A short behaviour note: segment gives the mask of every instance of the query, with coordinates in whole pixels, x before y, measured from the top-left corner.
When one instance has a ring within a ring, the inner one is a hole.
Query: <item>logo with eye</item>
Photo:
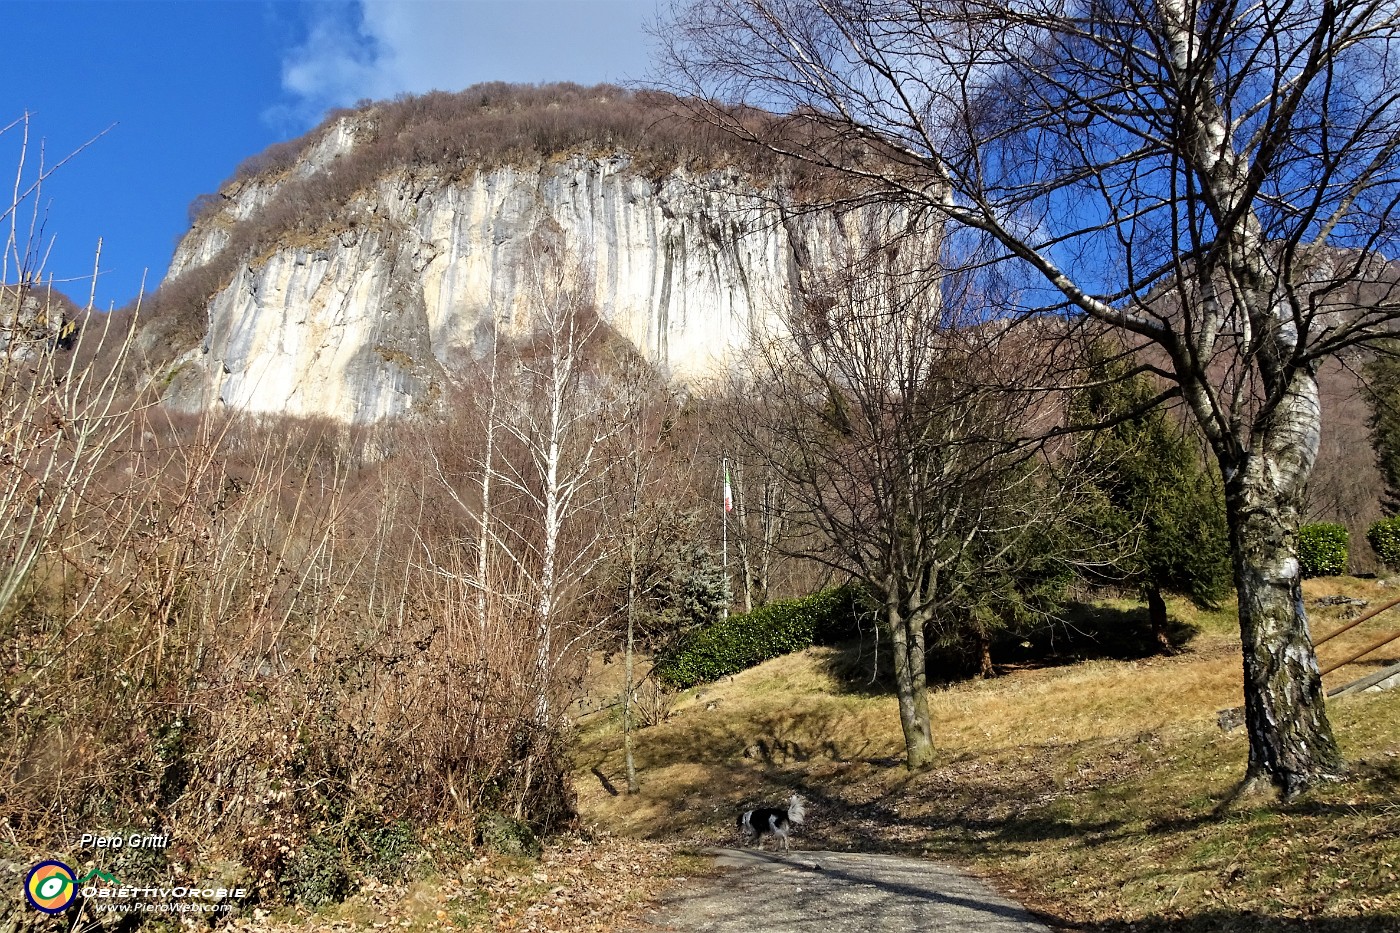
[[[26,899],[36,910],[56,916],[71,905],[77,894],[77,887],[73,870],[62,862],[49,860],[39,863],[28,874],[25,885]]]

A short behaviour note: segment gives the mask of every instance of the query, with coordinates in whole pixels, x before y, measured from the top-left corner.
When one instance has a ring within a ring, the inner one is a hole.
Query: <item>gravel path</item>
[[[757,930],[774,933],[865,931],[905,931],[923,933],[1049,933],[1048,928],[1034,921],[1022,907],[992,892],[982,882],[956,869],[925,860],[882,855],[812,851],[782,853],[753,850],[711,849],[716,865],[727,870],[720,877],[691,883],[645,918],[645,930],[684,933],[744,933]]]

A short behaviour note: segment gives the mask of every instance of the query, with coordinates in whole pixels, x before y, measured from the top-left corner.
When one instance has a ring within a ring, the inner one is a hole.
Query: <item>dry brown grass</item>
[[[802,845],[925,854],[956,861],[990,876],[1061,928],[1106,931],[1306,930],[1318,932],[1400,930],[1395,866],[1400,863],[1400,691],[1334,700],[1329,710],[1353,770],[1347,782],[1318,789],[1294,805],[1254,799],[1223,807],[1243,774],[1248,746],[1242,730],[1223,734],[1216,725],[1217,710],[1240,703],[1238,646],[1229,613],[1200,613],[1174,606],[1200,633],[1179,655],[1132,661],[1098,660],[1060,667],[1021,670],[990,681],[962,683],[930,697],[941,764],[912,777],[900,765],[902,743],[892,698],[851,691],[832,671],[838,655],[828,648],[785,657],[681,698],[671,721],[638,734],[637,749],[642,788],[637,798],[609,795],[593,772],[619,774],[621,739],[600,724],[585,726],[577,759],[580,807],[588,820],[633,835],[705,844],[733,842],[732,816],[740,806],[800,791],[813,801]],[[1308,601],[1339,593],[1380,603],[1396,592],[1371,580],[1308,581]],[[1399,608],[1325,646],[1324,661],[1400,627]],[[1314,631],[1332,631],[1355,607],[1315,608]],[[1360,664],[1328,678],[1329,687],[1361,675]]]

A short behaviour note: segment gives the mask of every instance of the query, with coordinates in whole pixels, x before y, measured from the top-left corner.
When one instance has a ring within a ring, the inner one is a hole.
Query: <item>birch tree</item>
[[[528,330],[515,354],[514,386],[505,394],[493,467],[500,493],[514,500],[497,506],[491,543],[517,569],[521,612],[535,627],[538,649],[537,665],[541,683],[550,682],[550,672],[580,631],[578,620],[566,618],[567,607],[580,601],[614,545],[598,515],[603,503],[609,441],[627,424],[626,402],[600,363],[609,334],[592,305],[586,267],[556,244],[538,243],[532,254],[532,273],[527,298]],[[547,696],[541,691],[540,720],[548,717]]]
[[[531,245],[524,294],[513,315],[493,313],[484,358],[472,369],[475,418],[451,463],[428,447],[430,469],[468,524],[461,543],[471,554],[470,561],[453,560],[454,574],[469,566],[467,583],[474,589],[480,626],[506,613],[533,633],[539,721],[544,725],[550,717],[557,665],[577,639],[602,625],[597,619],[586,625],[569,613],[587,600],[597,570],[617,547],[601,517],[606,476],[616,453],[610,441],[625,428],[630,400],[604,364],[610,335],[588,298],[592,291],[585,266],[543,235]]]
[[[1250,751],[1244,787],[1272,784],[1286,798],[1341,772],[1343,764],[1328,719],[1301,594],[1296,544],[1304,493],[1316,460],[1322,415],[1315,372],[1325,359],[1391,330],[1400,307],[1388,258],[1396,253],[1400,129],[1400,9],[1374,0],[1020,0],[695,0],[663,26],[669,83],[690,95],[707,118],[793,159],[842,175],[867,199],[892,200],[945,221],[950,242],[989,250],[999,275],[1016,284],[1020,313],[1100,321],[1137,347],[1195,418],[1215,454],[1224,479],[1243,656],[1243,683]],[[739,103],[783,114],[762,121]]]

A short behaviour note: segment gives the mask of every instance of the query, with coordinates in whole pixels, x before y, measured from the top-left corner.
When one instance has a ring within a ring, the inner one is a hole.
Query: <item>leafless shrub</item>
[[[634,690],[634,711],[639,727],[649,727],[661,724],[669,720],[673,710],[676,694],[653,677],[648,677]]]
[[[92,477],[84,511],[70,512],[48,537],[28,590],[4,616],[0,639],[15,662],[5,675],[6,720],[13,730],[0,757],[0,816],[16,834],[34,842],[70,838],[76,825],[155,825],[238,852],[265,888],[275,891],[289,856],[310,839],[338,827],[473,819],[488,809],[515,812],[537,826],[552,826],[571,812],[556,726],[537,721],[537,697],[561,690],[557,682],[539,683],[537,638],[508,602],[488,601],[489,618],[478,619],[475,592],[449,561],[424,562],[419,489],[402,474],[358,463],[344,435],[326,431],[310,449],[294,432],[207,417],[189,429],[148,411],[130,418],[119,455]]]

